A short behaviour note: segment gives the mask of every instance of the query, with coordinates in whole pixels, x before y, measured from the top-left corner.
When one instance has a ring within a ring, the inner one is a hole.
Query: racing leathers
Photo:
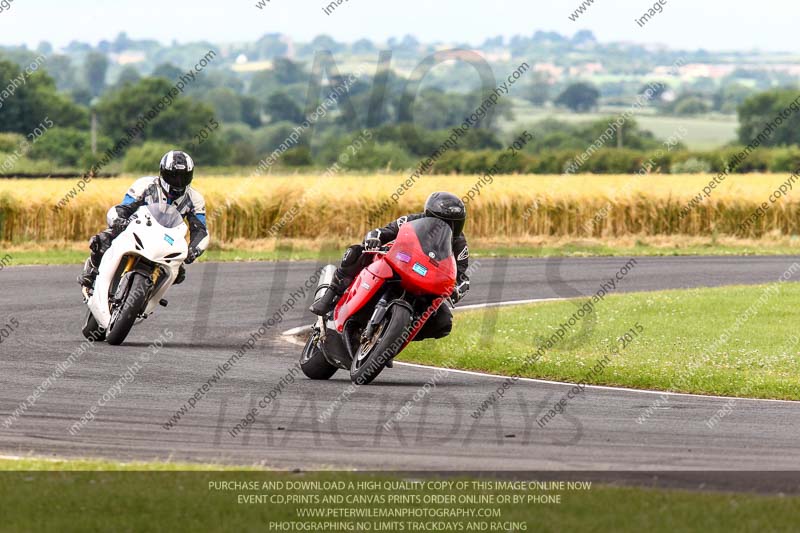
[[[169,199],[160,185],[158,177],[143,177],[134,182],[119,205],[112,207],[107,214],[108,228],[91,238],[90,243],[91,256],[86,262],[83,273],[77,280],[86,287],[91,288],[97,275],[97,271],[103,256],[110,247],[113,241],[126,227],[129,219],[141,206],[156,204],[172,204],[186,220],[190,234],[189,253],[185,263],[190,264],[208,248],[209,236],[206,225],[205,202],[203,196],[190,186],[186,188],[185,193],[174,201]],[[185,278],[185,271],[181,265],[181,270],[175,284],[181,283]]]
[[[362,269],[366,267],[370,258],[362,252],[366,249],[376,248],[396,239],[400,229],[404,223],[426,217],[425,213],[417,213],[403,216],[381,228],[370,231],[366,236],[363,244],[352,245],[345,251],[340,265],[337,269],[328,292],[310,308],[312,312],[319,315],[325,315],[333,309],[337,300],[350,285]],[[458,302],[469,289],[468,267],[469,263],[469,251],[466,237],[461,233],[453,236],[452,247],[456,259],[457,273],[455,289],[450,296],[454,303]],[[452,329],[452,313],[447,305],[441,305],[427,321],[414,340],[446,337]]]

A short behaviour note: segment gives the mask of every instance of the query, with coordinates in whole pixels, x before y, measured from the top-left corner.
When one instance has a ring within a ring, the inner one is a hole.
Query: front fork
[[[371,338],[373,334],[375,327],[383,321],[388,307],[388,299],[387,301],[388,291],[382,295],[382,296],[376,305],[375,309],[362,335],[361,340],[362,343]]]
[[[145,308],[150,297],[157,288],[163,272],[161,267],[157,264],[152,264],[152,271],[148,272],[136,268],[138,258],[133,255],[128,255],[125,260],[125,265],[120,274],[118,284],[114,291],[114,296],[112,302],[112,309],[119,309],[125,304],[124,300],[128,297],[128,288],[120,293],[120,288],[119,284],[124,280],[130,283],[130,280],[126,280],[125,277],[135,270],[148,277],[151,283],[147,297],[145,300]],[[143,314],[142,317],[147,318]]]
[[[118,306],[120,303],[118,300],[119,284],[124,280],[126,275],[132,270],[135,265],[136,259],[133,255],[128,255],[125,259],[125,265],[123,269],[120,273],[117,281],[114,288],[114,298],[113,302],[114,306]]]

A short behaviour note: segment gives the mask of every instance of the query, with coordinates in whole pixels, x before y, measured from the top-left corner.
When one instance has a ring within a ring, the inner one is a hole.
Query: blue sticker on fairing
[[[164,240],[170,244],[171,245],[175,244],[174,243],[174,239],[168,235],[166,233],[164,236]]]
[[[419,263],[415,263],[412,270],[422,276],[426,276],[428,269]]]

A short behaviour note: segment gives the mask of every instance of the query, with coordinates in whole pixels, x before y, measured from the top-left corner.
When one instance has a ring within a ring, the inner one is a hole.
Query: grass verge
[[[440,366],[445,360],[450,367],[500,374],[605,385],[705,394],[800,400],[800,387],[797,382],[797,364],[800,348],[797,326],[800,321],[800,284],[776,283],[768,285],[730,287],[609,295],[536,360],[531,359],[586,300],[574,300],[456,313],[453,333],[445,339],[415,343],[399,356],[403,361]],[[623,343],[619,338],[632,328],[642,330]],[[598,372],[590,372],[607,356],[611,360]]]
[[[800,253],[800,239],[790,237],[773,239],[769,238],[754,240],[724,238],[672,237],[609,238],[605,240],[550,238],[533,238],[513,241],[477,239],[471,242],[470,250],[473,257],[582,257],[605,256],[673,256],[696,255],[791,255]],[[279,241],[272,240],[238,240],[222,245],[215,244],[199,261],[265,261],[288,260],[338,261],[343,251],[350,243],[344,240],[328,240],[288,239]],[[88,245],[82,242],[0,243],[0,266],[56,264],[81,264],[88,255]]]
[[[80,472],[84,471],[99,472],[135,472],[139,471],[156,472],[216,471],[264,471],[259,467],[227,466],[215,464],[155,461],[151,462],[143,461],[120,462],[103,459],[74,459],[26,457],[4,458],[0,455],[0,472],[29,471],[43,471]]]
[[[171,471],[175,464],[137,463],[140,471],[130,472],[124,464],[115,472],[112,463],[101,461],[40,461],[28,458],[21,463],[0,459],[1,470],[30,470],[3,472],[0,476],[0,497],[4,505],[2,531],[76,532],[81,531],[279,531],[281,523],[303,523],[305,531],[532,531],[557,532],[574,530],[631,532],[638,531],[668,532],[677,531],[728,532],[751,531],[794,531],[800,506],[800,498],[792,497],[647,489],[583,484],[581,489],[526,490],[476,487],[468,477],[441,478],[415,475],[326,472],[322,473]],[[455,510],[496,510],[499,516],[488,518],[419,517],[346,517],[343,511],[378,512],[384,509],[406,509],[410,513]],[[339,509],[339,518],[302,518],[299,513],[311,509]],[[426,481],[467,482],[467,489],[435,487]],[[418,501],[388,503],[393,496],[419,497]],[[558,496],[558,502],[530,502],[536,496]],[[460,495],[484,498],[481,503],[458,501]],[[396,482],[423,481],[423,486],[397,487]],[[524,503],[501,500],[510,496],[522,497]],[[497,524],[469,529],[469,523]],[[371,503],[355,502],[354,497],[371,498]],[[445,497],[455,497],[455,501],[441,501]],[[92,471],[98,465],[107,471]],[[358,483],[373,483],[369,488]]]

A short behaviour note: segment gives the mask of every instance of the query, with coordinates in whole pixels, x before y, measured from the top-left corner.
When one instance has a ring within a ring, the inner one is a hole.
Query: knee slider
[[[360,245],[353,245],[347,248],[342,258],[341,264],[345,267],[355,265],[361,256],[363,252],[363,247]]]
[[[441,329],[440,330],[435,338],[439,339],[447,336],[451,333],[452,329],[452,323],[448,323],[446,326]]]

